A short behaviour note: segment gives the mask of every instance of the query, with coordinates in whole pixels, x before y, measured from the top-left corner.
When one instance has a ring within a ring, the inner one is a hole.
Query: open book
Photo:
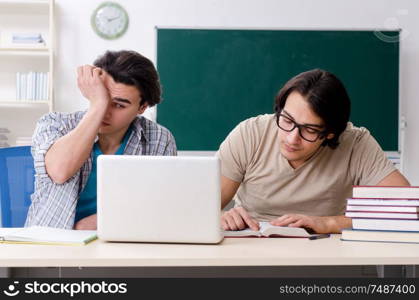
[[[302,228],[292,227],[284,227],[271,225],[269,222],[259,222],[259,227],[260,227],[259,231],[254,231],[250,229],[246,229],[237,231],[224,231],[224,236],[227,237],[286,237],[308,237],[312,236],[306,230]]]
[[[35,226],[31,227],[21,228],[0,228],[0,243],[10,243],[33,244],[44,244],[67,245],[84,245],[98,238],[95,230],[71,230],[47,227]]]

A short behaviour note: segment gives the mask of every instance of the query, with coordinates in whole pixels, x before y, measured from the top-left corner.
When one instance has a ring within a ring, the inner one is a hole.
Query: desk
[[[419,244],[382,243],[368,242],[354,242],[340,241],[340,235],[332,235],[331,238],[313,240],[294,238],[228,238],[218,245],[164,244],[130,243],[108,243],[97,240],[85,246],[68,246],[0,244],[0,267],[200,267],[223,266],[321,266],[366,265],[419,265]]]

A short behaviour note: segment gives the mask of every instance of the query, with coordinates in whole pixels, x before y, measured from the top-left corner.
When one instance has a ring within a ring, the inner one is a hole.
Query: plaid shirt
[[[31,197],[32,202],[29,208],[25,226],[36,225],[63,228],[72,229],[74,225],[76,207],[79,196],[86,184],[92,168],[93,150],[90,156],[82,166],[80,170],[64,183],[60,184],[54,183],[47,173],[45,163],[45,156],[48,150],[54,143],[58,139],[67,134],[76,127],[86,112],[64,113],[53,112],[44,116],[38,121],[37,126],[32,139],[32,155],[34,159],[35,175],[35,190]],[[143,117],[139,116],[133,122],[133,129],[126,146],[124,150],[124,155],[178,155],[174,138],[169,130]]]

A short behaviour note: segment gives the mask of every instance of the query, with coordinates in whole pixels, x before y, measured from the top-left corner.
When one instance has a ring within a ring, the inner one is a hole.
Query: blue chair
[[[26,219],[28,208],[31,202],[30,197],[34,189],[34,165],[29,146],[24,146],[22,147],[18,147],[0,148],[0,193],[1,215],[1,221],[2,227],[23,227]]]

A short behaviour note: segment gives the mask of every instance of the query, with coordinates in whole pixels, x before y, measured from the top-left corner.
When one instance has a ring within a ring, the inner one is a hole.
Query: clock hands
[[[107,18],[105,17],[108,23],[109,23],[119,18],[119,16],[112,18]]]

